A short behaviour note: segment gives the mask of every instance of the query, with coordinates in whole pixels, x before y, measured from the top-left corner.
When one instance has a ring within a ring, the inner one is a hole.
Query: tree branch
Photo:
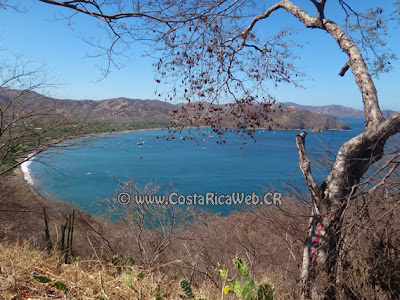
[[[339,46],[349,57],[350,66],[351,68],[362,95],[364,104],[364,111],[366,122],[366,129],[371,128],[381,123],[384,119],[380,110],[378,101],[377,92],[373,81],[368,71],[364,60],[359,48],[357,46],[346,34],[343,29],[334,22],[328,19],[323,19],[321,24],[318,18],[314,18],[304,11],[288,0],[283,0],[279,2],[283,8],[301,21],[306,27],[313,28],[319,28],[328,32],[337,42]]]
[[[241,32],[233,37],[224,41],[224,44],[227,43],[231,42],[240,37],[244,40],[243,41],[240,50],[244,46],[246,39],[248,35],[252,30],[258,21],[268,18],[270,14],[276,10],[277,10],[282,7],[281,3],[283,2],[281,0],[280,2],[274,5],[261,14],[256,16],[251,22],[247,28],[242,32]]]
[[[43,0],[39,0],[39,1],[50,4],[65,7],[70,8],[74,10],[91,16],[99,19],[105,22],[109,23],[120,19],[131,18],[145,18],[154,20],[165,24],[171,28],[170,23],[185,23],[193,21],[203,17],[211,13],[211,11],[221,5],[224,1],[222,0],[216,1],[202,12],[194,15],[186,17],[178,15],[178,18],[170,18],[165,14],[165,18],[157,17],[156,14],[168,10],[169,7],[163,9],[159,11],[142,12],[138,11],[134,12],[121,12],[110,14],[103,13],[100,7],[102,4],[98,5],[96,1],[87,1],[83,0],[69,1]],[[99,12],[92,11],[85,8],[84,4],[89,4],[95,7]],[[81,3],[82,8],[77,5]],[[234,1],[235,4],[238,1]],[[174,17],[174,15],[169,16]]]
[[[358,184],[360,179],[370,166],[381,158],[383,154],[384,145],[389,138],[400,131],[400,111],[376,126],[367,130],[343,144],[338,153],[331,172],[326,180],[327,187],[324,192],[327,199],[334,199],[339,204],[353,186]],[[336,203],[330,203],[334,205]]]
[[[394,164],[392,167],[378,183],[372,188],[367,192],[371,195],[381,186],[384,185],[386,181],[396,169],[400,164],[399,162],[395,163]]]
[[[311,193],[313,202],[315,202],[318,209],[320,207],[321,197],[321,191],[320,187],[316,184],[312,175],[310,166],[311,164],[306,155],[305,148],[305,137],[307,133],[304,131],[296,136],[296,144],[298,152],[299,158],[299,165],[302,172],[305,178],[308,187]]]
[[[138,12],[120,13],[109,15],[98,12],[89,11],[89,10],[78,7],[76,3],[80,4],[82,3],[93,4],[92,2],[86,1],[65,1],[43,0],[39,0],[42,2],[54,5],[66,7],[91,16],[99,19],[108,23],[115,20],[132,17],[144,17],[155,20],[162,23],[168,24],[169,21],[165,19],[155,17],[154,15]]]
[[[350,61],[347,61],[346,63],[341,70],[338,75],[342,77],[343,77],[350,67]]]

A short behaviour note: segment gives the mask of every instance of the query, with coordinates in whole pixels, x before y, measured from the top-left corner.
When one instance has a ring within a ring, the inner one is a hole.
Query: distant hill
[[[168,102],[156,100],[146,100],[123,98],[118,98],[95,101],[96,100],[70,100],[58,99],[47,97],[35,92],[27,91],[22,94],[18,101],[19,105],[27,107],[27,105],[35,106],[39,109],[46,109],[47,112],[55,113],[64,116],[89,116],[88,123],[98,122],[96,126],[107,123],[107,130],[119,130],[135,128],[138,127],[126,126],[126,122],[159,122],[156,124],[166,124],[170,117],[170,112],[175,109],[179,109],[183,104],[173,104]],[[271,113],[272,118],[279,124],[279,127],[275,126],[270,127],[273,129],[279,128],[286,129],[303,129],[307,130],[320,131],[332,129],[352,129],[348,125],[333,118],[324,116],[307,110],[300,109],[300,106],[292,103],[286,103],[286,106],[293,106],[296,108],[289,111]],[[14,98],[21,93],[20,91],[4,89],[0,91],[0,106]],[[269,124],[261,124],[261,127],[270,128]],[[119,124],[116,128],[112,128],[115,124]],[[102,129],[97,128],[96,132]]]
[[[331,117],[324,116],[307,110],[295,109],[297,110],[291,110],[288,112],[282,112],[276,113],[276,117],[274,117],[277,121],[280,127],[287,129],[296,129],[318,131],[322,131],[335,129],[342,130],[351,130],[352,128],[347,124],[341,121],[335,119]]]
[[[364,113],[362,110],[358,110],[353,108],[347,107],[340,105],[313,106],[309,106],[297,104],[292,102],[285,102],[280,104],[282,104],[288,108],[306,110],[310,111],[317,114],[339,118],[364,118]],[[383,110],[382,112],[385,118],[386,117],[390,116],[397,112],[390,110]]]
[[[174,104],[157,100],[143,100],[137,99],[119,98],[96,101],[94,100],[80,100],[58,99],[47,97],[35,92],[28,91],[21,96],[19,101],[27,104],[31,104],[39,106],[43,108],[51,108],[53,112],[77,115],[87,115],[91,118],[107,120],[122,120],[128,118],[133,118],[142,120],[153,119],[168,119],[170,111],[176,107]],[[0,92],[0,103],[11,100],[18,95],[21,91],[8,90]]]

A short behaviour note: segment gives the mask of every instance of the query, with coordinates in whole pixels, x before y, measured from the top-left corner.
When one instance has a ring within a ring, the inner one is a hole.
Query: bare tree
[[[164,201],[167,201],[167,195],[154,196],[161,188],[152,182],[147,183],[143,188],[140,188],[137,182],[130,178],[129,180],[123,181],[115,179],[118,183],[118,188],[119,194],[114,198],[105,200],[100,202],[106,209],[111,219],[117,217],[126,226],[125,239],[131,245],[133,239],[138,252],[139,262],[146,268],[153,268],[159,265],[166,263],[166,253],[171,246],[177,241],[181,239],[181,229],[186,224],[188,220],[193,219],[194,212],[193,209],[164,205]]]
[[[60,110],[56,102],[33,91],[40,89],[44,89],[52,86],[44,66],[36,66],[34,63],[26,62],[19,57],[15,57],[14,61],[7,59],[1,62],[0,69],[0,175],[4,174],[15,167],[28,160],[33,156],[57,145],[61,142],[74,135],[75,132],[80,129],[85,118],[74,115],[73,110]]]
[[[109,33],[110,43],[105,45],[97,45],[109,62],[104,71],[109,72],[117,53],[127,53],[132,42],[140,41],[151,46],[161,53],[154,66],[159,73],[158,82],[174,79],[165,94],[167,98],[183,97],[190,103],[189,109],[198,115],[189,114],[187,105],[178,116],[190,115],[191,120],[206,118],[208,125],[218,128],[222,125],[221,110],[218,99],[225,98],[232,100],[227,106],[239,127],[256,127],[259,119],[267,119],[274,99],[267,90],[266,82],[299,84],[297,78],[302,75],[294,66],[290,50],[291,44],[284,38],[291,33],[288,28],[271,37],[267,37],[255,29],[277,11],[283,10],[304,24],[306,28],[322,30],[331,36],[348,58],[339,73],[342,77],[350,69],[362,96],[366,124],[364,132],[343,144],[337,154],[329,175],[320,186],[316,183],[311,173],[310,164],[305,151],[305,133],[299,134],[296,139],[300,162],[300,166],[311,194],[313,205],[309,234],[304,251],[303,266],[301,272],[302,298],[314,297],[312,284],[315,280],[316,269],[323,269],[330,283],[323,293],[326,298],[333,299],[337,297],[340,272],[340,259],[345,237],[343,230],[344,214],[349,204],[353,202],[359,191],[358,186],[364,174],[383,157],[385,145],[389,138],[400,131],[400,112],[384,120],[380,109],[377,92],[371,75],[390,70],[392,55],[382,39],[387,33],[387,23],[398,17],[399,2],[392,2],[397,14],[385,13],[380,6],[364,14],[356,11],[345,0],[337,0],[347,16],[342,27],[327,17],[326,0],[310,0],[317,13],[311,14],[289,0],[274,1],[270,3],[246,1],[212,1],[204,0],[182,1],[95,1],[68,1],[40,0],[46,3],[62,6],[98,19]],[[260,106],[254,111],[255,102]]]

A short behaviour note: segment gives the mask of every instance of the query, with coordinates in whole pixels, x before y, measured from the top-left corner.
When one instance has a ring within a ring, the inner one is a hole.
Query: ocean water
[[[202,131],[197,133],[195,142],[185,138],[191,135],[185,130],[181,135],[176,135],[174,140],[163,138],[169,132],[160,130],[149,130],[105,135],[94,138],[89,145],[75,146],[55,152],[51,151],[38,156],[23,167],[28,182],[33,181],[36,188],[42,193],[50,195],[63,201],[72,203],[92,213],[101,213],[102,208],[97,205],[98,200],[114,197],[118,191],[117,180],[135,179],[141,187],[151,181],[161,186],[160,194],[167,193],[171,185],[178,194],[187,195],[213,193],[223,194],[240,193],[250,194],[254,192],[261,195],[266,191],[284,191],[285,182],[291,180],[298,186],[304,189],[304,180],[298,166],[298,158],[295,141],[295,135],[302,131],[257,130],[253,139],[249,137],[244,139],[230,132],[225,138],[226,142],[223,146],[217,143],[218,138],[215,134],[207,132],[203,135]],[[320,153],[324,153],[326,149],[335,154],[343,142],[362,132],[365,120],[355,119],[343,119],[354,129],[350,131],[329,131],[322,133],[309,132],[306,138],[306,149],[309,156]],[[204,206],[214,212],[226,213],[232,208],[224,206]],[[323,180],[326,171],[314,167],[313,172],[317,180]]]

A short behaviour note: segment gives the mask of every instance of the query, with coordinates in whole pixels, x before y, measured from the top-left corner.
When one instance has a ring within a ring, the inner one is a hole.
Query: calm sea
[[[184,130],[181,135],[176,135],[174,140],[161,138],[169,132],[158,130],[150,130],[98,136],[89,145],[77,146],[62,150],[57,153],[49,152],[39,156],[29,166],[29,174],[38,190],[42,193],[51,195],[60,200],[73,203],[79,207],[93,213],[99,209],[96,200],[114,197],[118,189],[117,180],[135,179],[141,187],[149,181],[161,185],[160,194],[168,191],[170,185],[180,194],[188,195],[212,192],[222,194],[230,194],[234,192],[250,194],[254,192],[261,195],[267,190],[284,191],[285,182],[291,180],[299,187],[304,189],[304,180],[298,166],[298,157],[294,137],[301,131],[257,130],[253,139],[249,137],[244,139],[231,133],[226,136],[226,144],[220,146],[216,134],[197,132],[197,142],[184,138],[190,135]],[[322,133],[308,133],[306,140],[306,149],[309,156],[323,154],[328,150],[332,155],[336,153],[340,145],[363,130],[364,119],[342,119],[353,127],[352,131],[329,131]],[[327,171],[315,167],[313,171],[318,180],[322,180]],[[214,212],[225,212],[230,208],[218,206],[206,207]]]

